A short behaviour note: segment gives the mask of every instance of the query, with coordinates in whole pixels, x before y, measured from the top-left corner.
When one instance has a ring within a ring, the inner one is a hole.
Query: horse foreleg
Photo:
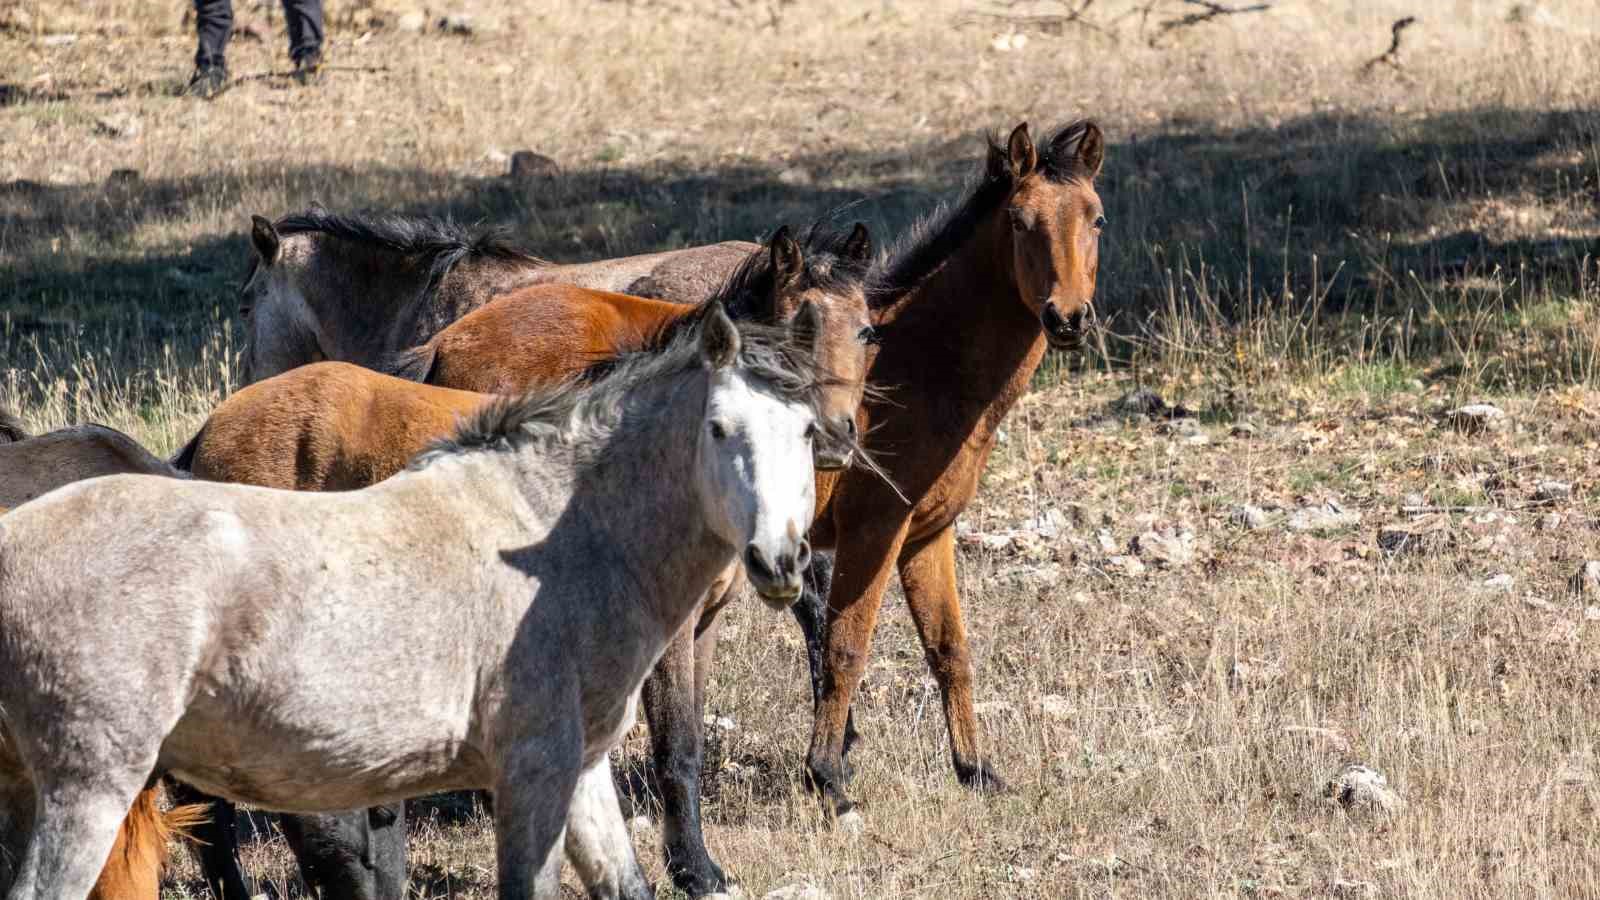
[[[903,549],[899,565],[902,585],[923,647],[927,663],[941,690],[954,770],[962,784],[988,794],[1005,790],[1005,784],[979,752],[980,735],[973,706],[972,687],[974,675],[957,591],[954,528],[949,526],[931,538]]]
[[[841,826],[855,831],[862,826],[860,815],[845,793],[844,741],[853,695],[863,675],[882,597],[905,535],[906,521],[884,523],[883,517],[861,517],[856,530],[836,548],[834,577],[828,602],[821,695],[815,709],[814,726],[807,758],[808,777],[813,789],[821,794],[825,814],[832,815]]]
[[[630,836],[622,817],[608,756],[603,755],[578,779],[567,820],[565,843],[567,853],[591,897],[624,900],[652,900],[656,895],[638,863]]]
[[[583,750],[582,737],[578,730],[581,716],[575,711],[571,716],[554,718],[555,726],[546,729],[535,739],[524,739],[514,744],[509,758],[503,760],[494,783],[498,900],[559,900],[561,892],[560,876],[565,825],[581,770]]]
[[[700,776],[703,748],[702,722],[696,687],[696,618],[691,618],[673,639],[644,684],[641,698],[650,731],[655,778],[663,809],[663,845],[668,873],[677,887],[693,898],[727,890],[726,875],[709,856],[702,833],[700,798]]]
[[[191,836],[196,846],[204,880],[217,900],[250,900],[251,894],[245,885],[238,861],[237,814],[234,805],[229,801],[209,796],[182,782],[167,778],[168,795],[175,805],[209,804],[210,812],[206,820],[192,829]]]
[[[823,662],[825,647],[826,617],[826,603],[833,577],[834,562],[832,552],[816,552],[806,573],[802,597],[790,609],[801,629],[806,645],[813,697],[814,713],[821,702]],[[841,755],[844,779],[847,784],[853,777],[853,770],[849,763],[849,754],[859,741],[859,734],[854,724],[853,707],[846,715],[845,732]]]

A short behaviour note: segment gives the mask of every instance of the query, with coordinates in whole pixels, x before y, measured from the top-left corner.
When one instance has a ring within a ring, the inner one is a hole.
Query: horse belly
[[[374,721],[360,714],[347,717],[290,704],[251,704],[247,711],[236,704],[202,700],[193,703],[163,744],[159,766],[201,790],[233,800],[278,810],[304,812],[329,811],[370,805],[438,791],[489,786],[489,774],[483,758],[466,740],[466,717],[398,717]]]

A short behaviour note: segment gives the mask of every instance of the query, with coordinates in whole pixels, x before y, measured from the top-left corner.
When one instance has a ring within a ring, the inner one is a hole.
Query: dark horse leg
[[[814,712],[821,701],[823,677],[823,658],[826,640],[826,603],[833,577],[833,555],[828,552],[815,552],[807,570],[803,594],[791,610],[803,633],[806,644],[813,696]],[[848,754],[860,738],[853,722],[853,709],[847,715],[842,755],[844,764],[843,776],[846,783],[854,776],[848,761]]]
[[[250,894],[245,885],[237,861],[237,848],[236,809],[229,801],[209,796],[175,779],[167,778],[168,795],[175,805],[210,804],[210,813],[206,820],[192,830],[204,879],[216,900],[250,900]]]
[[[368,809],[316,815],[285,815],[281,817],[282,829],[299,863],[303,878],[315,895],[328,900],[404,900],[406,884],[406,860],[404,803],[397,803]]]
[[[676,635],[642,688],[642,700],[651,735],[655,779],[663,807],[663,840],[667,870],[677,888],[692,897],[727,891],[729,880],[705,848],[701,822],[700,781],[703,747],[701,700],[696,691],[696,661],[695,634],[699,617],[695,617]]]
[[[403,900],[405,884],[405,834],[403,806],[399,805],[320,816],[282,816],[282,825],[308,885],[326,900]],[[238,863],[237,813],[232,802],[207,795],[175,779],[168,779],[169,796],[176,805],[200,803],[211,805],[208,820],[193,830],[205,882],[217,900],[251,900]]]

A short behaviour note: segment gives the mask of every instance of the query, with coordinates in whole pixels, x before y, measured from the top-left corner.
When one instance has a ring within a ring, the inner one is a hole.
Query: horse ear
[[[814,354],[821,329],[820,315],[814,302],[808,300],[802,304],[795,316],[790,320],[788,328],[791,340],[808,354]]]
[[[803,257],[799,245],[792,237],[788,225],[783,225],[773,236],[769,242],[775,285],[780,291],[786,288],[798,278],[803,267]]]
[[[867,262],[872,251],[870,234],[865,223],[857,222],[854,227],[845,245],[845,254],[847,258],[860,262]]]
[[[1013,178],[1018,180],[1032,173],[1037,166],[1038,156],[1036,148],[1029,134],[1027,123],[1023,122],[1012,131],[1007,143],[1008,160]]]
[[[257,215],[252,215],[252,230],[251,237],[254,248],[260,257],[262,265],[270,265],[274,262],[279,250],[280,238],[273,224],[263,216]]]
[[[1053,156],[1058,152],[1067,152],[1066,147],[1060,146],[1076,138],[1076,146],[1070,151],[1074,169],[1084,177],[1092,180],[1098,175],[1102,167],[1105,149],[1104,136],[1102,130],[1093,120],[1083,122],[1081,133],[1076,129],[1067,129],[1056,140],[1056,146],[1052,146]]]
[[[701,356],[711,370],[721,369],[735,362],[741,350],[741,341],[737,328],[727,314],[723,304],[718,300],[706,316],[701,333],[700,346]]]

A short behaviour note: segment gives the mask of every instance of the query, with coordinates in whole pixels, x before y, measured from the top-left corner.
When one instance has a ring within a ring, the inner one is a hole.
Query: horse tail
[[[418,383],[428,383],[433,373],[437,357],[435,344],[431,341],[416,347],[396,352],[380,358],[374,368],[379,372]]]
[[[183,447],[169,462],[172,467],[180,472],[192,474],[194,462],[200,443],[206,432],[209,420]]]
[[[87,900],[154,900],[158,895],[161,874],[169,858],[169,840],[174,837],[188,837],[192,829],[205,822],[207,811],[204,805],[182,806],[163,812],[159,806],[160,786],[153,784],[138,795],[120,827],[110,856]]]
[[[0,443],[23,441],[29,437],[20,419],[10,410],[0,409]]]

